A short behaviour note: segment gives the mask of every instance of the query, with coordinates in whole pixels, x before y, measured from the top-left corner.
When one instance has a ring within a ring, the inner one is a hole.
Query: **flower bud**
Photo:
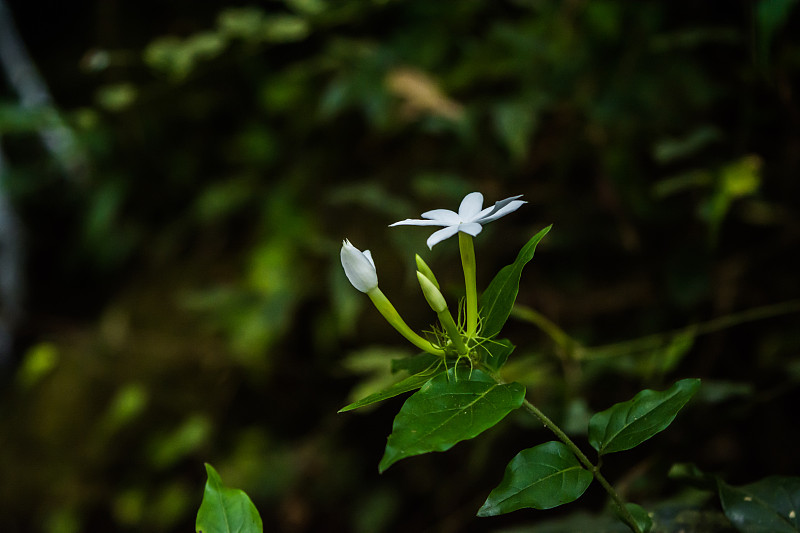
[[[425,297],[431,308],[438,314],[447,310],[447,304],[443,296],[437,287],[425,275],[418,271],[417,272],[417,277]]]
[[[354,247],[349,240],[345,239],[342,246],[340,255],[343,268],[348,279],[355,288],[360,291],[366,293],[378,286],[378,279],[374,263],[369,250],[361,251]]]
[[[417,267],[417,270],[421,273],[427,278],[435,285],[437,289],[440,289],[440,286],[433,273],[426,263],[425,263],[421,257],[417,254],[415,258]]]

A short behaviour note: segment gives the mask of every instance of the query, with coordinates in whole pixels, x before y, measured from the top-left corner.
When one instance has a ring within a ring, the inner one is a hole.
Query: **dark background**
[[[368,410],[336,415],[342,405],[390,381],[389,360],[414,353],[344,278],[337,254],[343,237],[374,253],[382,288],[413,328],[423,329],[434,319],[415,287],[413,253],[424,256],[452,302],[464,294],[455,238],[427,251],[424,228],[387,228],[388,224],[436,208],[455,209],[466,192],[482,191],[488,203],[521,193],[528,205],[487,227],[476,240],[479,289],[543,226],[555,224],[524,273],[518,303],[538,310],[583,346],[609,349],[566,352],[533,324],[513,318],[504,332],[518,347],[505,371],[528,386],[528,397],[583,441],[586,416],[647,388],[664,389],[681,377],[703,377],[704,387],[669,430],[633,451],[607,458],[606,473],[632,499],[651,509],[702,509],[716,520],[717,500],[665,475],[674,462],[691,462],[738,485],[776,474],[797,475],[800,261],[800,140],[798,12],[795,1],[633,2],[606,0],[478,2],[284,0],[258,3],[15,2],[7,4],[23,43],[53,98],[50,106],[25,107],[13,83],[0,84],[1,192],[17,216],[24,255],[3,254],[4,269],[16,258],[25,278],[13,289],[24,305],[17,312],[3,293],[0,317],[13,326],[14,346],[0,366],[0,505],[4,532],[191,531],[210,461],[226,483],[250,493],[269,531],[493,531],[603,511],[603,492],[593,485],[581,501],[551,512],[523,511],[491,520],[473,516],[515,453],[551,437],[521,414],[448,452],[406,459],[379,476],[376,468],[401,398]],[[59,125],[71,143],[59,151],[47,148],[38,135]],[[694,326],[635,346],[615,343]],[[588,530],[602,530],[602,519],[589,518]]]

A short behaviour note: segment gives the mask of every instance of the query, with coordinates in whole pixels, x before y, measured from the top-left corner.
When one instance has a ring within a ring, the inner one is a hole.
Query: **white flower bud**
[[[354,247],[349,240],[345,239],[341,249],[341,260],[343,268],[348,279],[355,288],[360,291],[366,293],[378,286],[378,279],[374,263],[369,250],[361,251]]]

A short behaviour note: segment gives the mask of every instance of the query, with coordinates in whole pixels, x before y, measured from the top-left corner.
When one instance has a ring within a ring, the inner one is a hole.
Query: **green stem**
[[[466,317],[467,323],[466,332],[468,337],[474,336],[477,331],[478,318],[477,297],[476,274],[476,263],[473,240],[472,236],[463,232],[459,232],[459,246],[465,280],[466,296]]]
[[[566,353],[571,355],[579,349],[579,344],[574,340],[561,328],[549,319],[540,313],[529,307],[521,305],[515,305],[512,309],[512,315],[516,318],[530,322],[538,327],[546,334]]]
[[[523,407],[537,418],[566,445],[585,467],[592,473],[594,477],[606,491],[614,502],[623,521],[636,533],[642,533],[635,520],[625,505],[625,502],[619,494],[600,472],[598,467],[591,462],[588,458],[573,441],[569,438],[567,434],[562,430],[540,410],[526,399],[523,402]]]
[[[737,313],[720,317],[704,322],[669,331],[646,336],[634,339],[585,349],[581,356],[587,359],[593,359],[633,354],[654,349],[667,343],[674,338],[686,335],[697,336],[723,330],[743,323],[770,318],[782,315],[800,312],[800,300],[792,300],[784,302],[758,307]]]
[[[435,346],[429,341],[423,338],[412,330],[405,322],[387,298],[377,286],[375,288],[367,292],[367,294],[375,306],[385,319],[402,335],[413,344],[424,351],[439,356],[445,356],[444,350]]]
[[[599,467],[593,464],[589,459],[561,428],[552,421],[539,409],[526,399],[523,399],[523,406],[528,412],[540,420],[545,427],[555,434],[558,439],[566,445],[584,466],[588,470],[592,473],[594,477],[609,495],[617,507],[621,518],[635,533],[643,533],[632,515],[625,505],[625,502],[619,494],[608,481],[599,471]],[[496,374],[485,368],[483,368],[497,383],[502,384],[506,383]]]
[[[697,336],[723,330],[744,323],[800,312],[800,300],[791,300],[784,302],[758,307],[733,314],[720,317],[704,322],[690,325],[685,327],[628,340],[594,347],[586,347],[582,346],[554,323],[536,311],[526,306],[515,305],[512,310],[512,316],[536,325],[544,332],[561,348],[575,359],[596,359],[626,355],[631,355],[656,349],[681,336]]]

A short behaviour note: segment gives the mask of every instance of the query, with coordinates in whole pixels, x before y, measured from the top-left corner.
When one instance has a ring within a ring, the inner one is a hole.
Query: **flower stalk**
[[[413,331],[405,322],[388,299],[377,286],[366,293],[377,309],[386,320],[404,337],[417,347],[426,352],[439,356],[445,356],[445,351],[441,348],[436,346]]]
[[[349,240],[343,240],[340,254],[342,266],[348,279],[357,290],[366,293],[382,316],[402,335],[413,344],[424,351],[439,356],[445,356],[445,351],[441,348],[436,346],[413,331],[405,322],[388,299],[378,287],[378,280],[375,265],[369,250],[361,251],[351,244]]]
[[[465,281],[466,297],[466,330],[467,336],[472,337],[477,333],[478,315],[476,278],[476,263],[473,240],[473,237],[465,233],[459,233],[459,245],[461,258]]]

